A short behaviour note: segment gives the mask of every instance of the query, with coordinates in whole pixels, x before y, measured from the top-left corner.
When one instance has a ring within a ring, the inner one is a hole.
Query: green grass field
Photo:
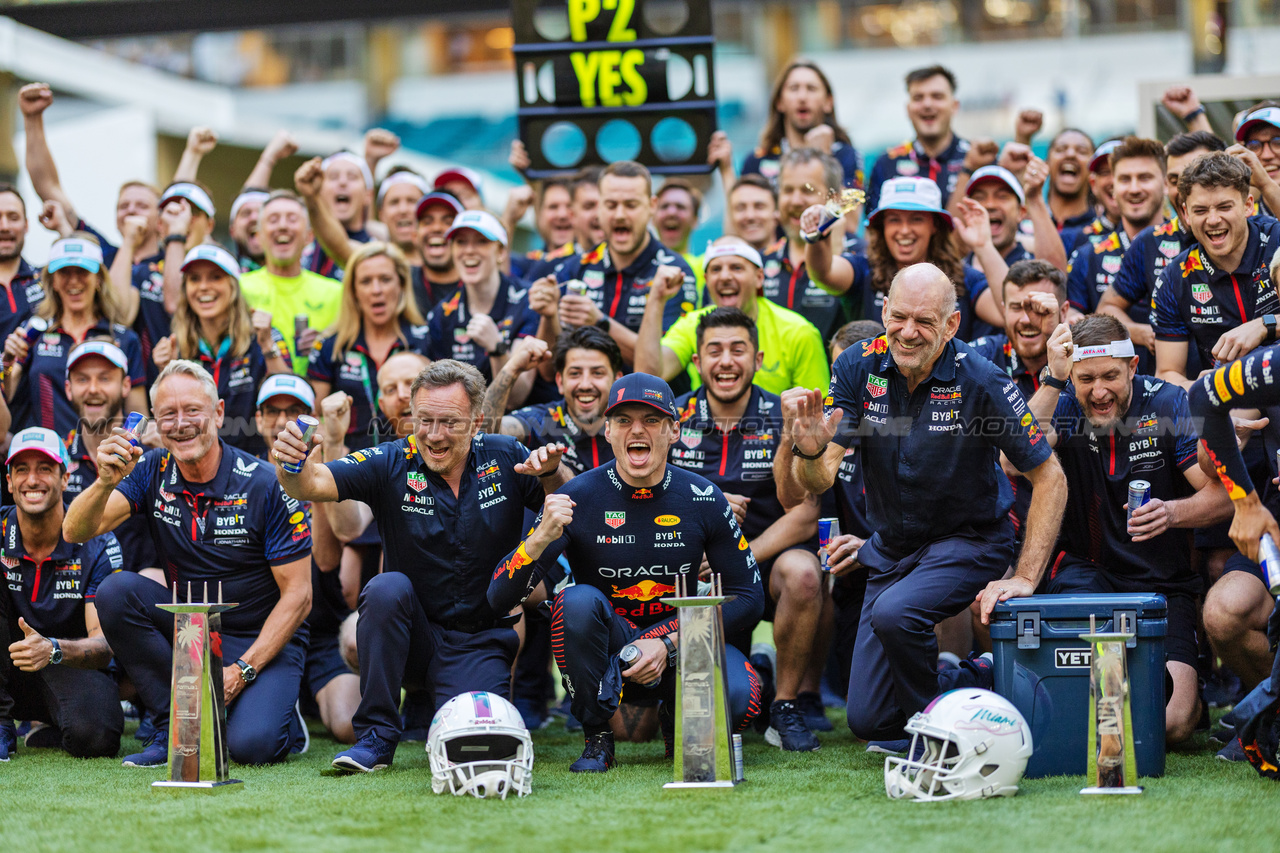
[[[1167,777],[1146,780],[1142,797],[1086,798],[1079,796],[1082,776],[1026,781],[1016,799],[936,804],[889,802],[883,789],[882,758],[866,754],[847,731],[826,735],[817,754],[786,755],[748,734],[745,750],[747,783],[732,791],[668,792],[660,787],[672,777],[660,743],[619,746],[620,766],[602,777],[578,777],[566,771],[583,741],[555,725],[535,735],[536,758],[532,796],[522,800],[487,801],[432,794],[423,743],[403,743],[392,768],[365,776],[321,776],[339,746],[314,730],[311,751],[275,768],[232,767],[244,789],[216,797],[155,792],[148,785],[160,772],[122,768],[117,759],[80,761],[58,752],[20,749],[18,757],[0,768],[0,838],[6,851],[233,851],[286,849],[320,853],[331,850],[570,851],[783,851],[913,850],[944,843],[954,850],[1153,851],[1270,850],[1280,848],[1280,785],[1258,777],[1249,766],[1215,761],[1204,735],[1169,757]],[[131,751],[137,742],[127,735],[124,747]]]

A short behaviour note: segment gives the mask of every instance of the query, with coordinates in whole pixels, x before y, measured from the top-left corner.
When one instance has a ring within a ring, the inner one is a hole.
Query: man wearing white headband
[[[681,294],[685,280],[677,269],[654,279],[638,336],[635,357],[635,370],[660,376],[669,381],[687,368],[694,390],[703,382],[692,364],[697,345],[697,329],[700,318],[717,307],[737,307],[756,322],[762,361],[753,383],[776,395],[794,386],[824,387],[830,379],[822,339],[817,329],[802,316],[759,296],[765,278],[760,253],[740,238],[724,236],[709,246],[704,257],[707,293],[714,304],[685,315],[661,333],[667,301]]]
[[[268,191],[257,189],[245,189],[235,199],[230,210],[229,230],[237,249],[237,260],[243,272],[248,272],[261,268],[264,262],[262,245],[258,230],[258,221],[262,206],[270,195]]]
[[[340,151],[322,160],[315,158],[299,169],[299,176],[315,164],[322,176],[318,192],[308,192],[295,176],[296,189],[307,199],[309,214],[317,219],[316,204],[323,203],[342,226],[349,240],[356,243],[365,243],[374,238],[366,228],[366,210],[374,187],[373,176],[365,160],[350,152]],[[343,269],[327,251],[328,244],[316,238],[303,253],[303,268],[341,281]]]
[[[1207,476],[1197,464],[1197,437],[1185,392],[1176,385],[1137,373],[1138,359],[1124,324],[1110,315],[1090,315],[1070,327],[1060,324],[1048,345],[1048,374],[1028,405],[1050,445],[1054,446],[1068,480],[1068,501],[1053,566],[1040,591],[1055,594],[1106,593],[1161,593],[1168,602],[1167,670],[1172,686],[1166,702],[1166,742],[1175,744],[1191,736],[1201,714],[1196,669],[1199,650],[1196,635],[1198,597],[1202,590],[1199,574],[1192,566],[1189,529],[1210,525],[1231,517],[1231,504],[1223,488]],[[1146,482],[1145,503],[1129,511],[1135,481]]]

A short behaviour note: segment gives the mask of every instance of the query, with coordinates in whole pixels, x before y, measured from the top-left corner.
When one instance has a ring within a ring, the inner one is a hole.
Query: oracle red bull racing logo
[[[675,587],[650,580],[643,580],[633,585],[620,588],[616,585],[612,585],[614,598],[623,598],[636,601],[647,602],[675,592]]]

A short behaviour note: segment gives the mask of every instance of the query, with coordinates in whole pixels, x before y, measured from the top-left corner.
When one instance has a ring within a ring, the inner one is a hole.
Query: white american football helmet
[[[925,710],[914,715],[905,726],[912,739],[906,757],[887,757],[885,767],[886,792],[890,798],[927,801],[960,800],[1015,795],[1033,749],[1030,729],[1020,712],[1010,701],[988,690],[971,688],[949,691],[936,698]]]
[[[438,794],[448,791],[456,795],[470,794],[478,798],[505,798],[511,791],[522,797],[530,792],[534,753],[529,733],[517,709],[504,698],[489,692],[471,692],[455,696],[438,709],[430,725],[426,747],[431,771],[433,791]]]

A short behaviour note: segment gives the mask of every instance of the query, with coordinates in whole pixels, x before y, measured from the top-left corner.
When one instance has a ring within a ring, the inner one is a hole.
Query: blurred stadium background
[[[516,93],[509,5],[501,0],[472,0],[465,10],[440,0],[310,0],[304,3],[239,0],[78,0],[74,2],[0,2],[0,98],[0,178],[17,178],[31,206],[37,202],[22,172],[21,120],[14,101],[19,85],[38,79],[52,84],[58,99],[45,118],[62,177],[88,220],[110,227],[118,184],[136,176],[167,183],[192,125],[211,125],[222,140],[200,171],[224,211],[262,147],[279,127],[291,129],[301,144],[300,156],[280,166],[273,184],[290,185],[292,168],[306,156],[357,146],[365,129],[380,125],[400,134],[405,148],[383,164],[406,163],[432,176],[447,164],[466,164],[486,175],[485,201],[499,210],[516,175],[507,164],[508,147],[516,132]],[[901,77],[909,68],[942,62],[959,76],[960,134],[1009,139],[1017,109],[1036,106],[1047,116],[1039,148],[1062,126],[1078,126],[1098,138],[1133,130],[1167,136],[1181,128],[1155,105],[1166,84],[1189,81],[1209,104],[1214,127],[1227,134],[1234,110],[1261,96],[1280,94],[1280,0],[907,0],[818,0],[814,2],[715,0],[713,10],[719,123],[733,141],[736,163],[754,146],[766,114],[770,84],[777,69],[796,53],[818,60],[837,88],[837,115],[869,163],[882,149],[910,138]],[[648,14],[678,21],[686,12],[683,0],[665,0],[647,5]],[[41,262],[49,238],[33,228],[26,255]],[[707,232],[718,231],[719,201],[715,193],[701,216]]]

